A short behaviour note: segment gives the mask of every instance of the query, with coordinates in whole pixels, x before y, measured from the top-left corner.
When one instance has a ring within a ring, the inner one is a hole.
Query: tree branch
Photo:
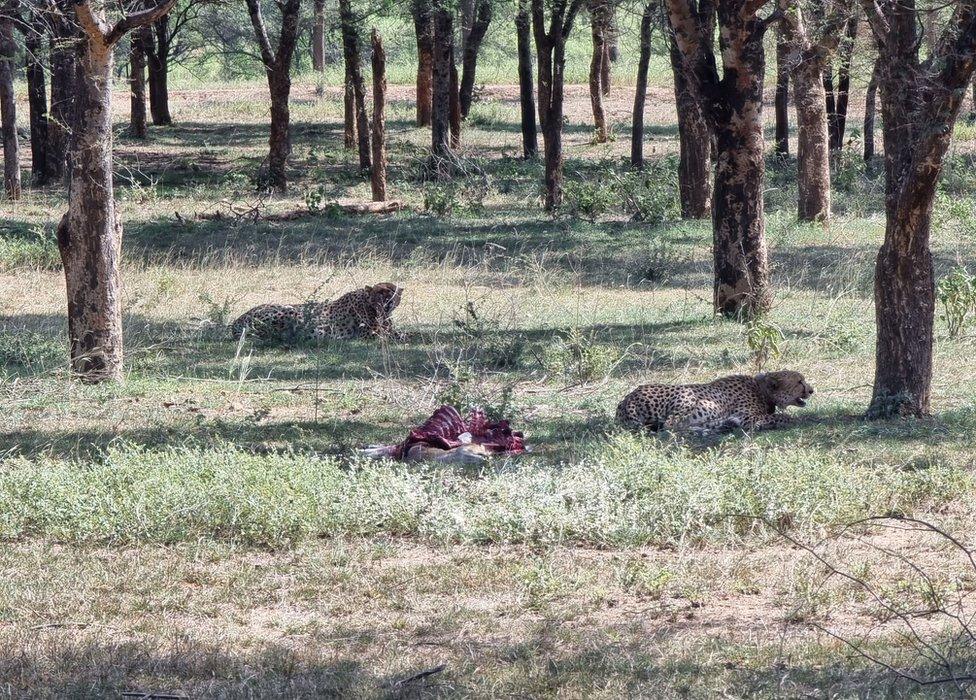
[[[173,8],[178,0],[162,0],[153,7],[125,16],[117,22],[108,33],[106,37],[106,43],[111,46],[118,42],[126,33],[136,28],[148,25],[165,15]]]
[[[275,61],[275,55],[270,43],[261,11],[260,0],[246,0],[251,21],[260,49],[262,62],[268,70],[273,68]]]

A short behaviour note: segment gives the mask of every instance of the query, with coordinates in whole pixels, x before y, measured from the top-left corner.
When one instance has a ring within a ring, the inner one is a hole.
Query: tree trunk
[[[365,85],[362,73],[359,31],[350,0],[339,0],[340,21],[347,74],[352,85],[355,107],[356,129],[360,167],[363,172],[368,172],[371,166],[369,118],[366,108]]]
[[[846,28],[845,39],[840,45],[837,90],[834,102],[834,111],[829,121],[830,150],[835,151],[839,150],[843,147],[848,109],[851,74],[851,65],[857,32],[858,20],[856,16],[848,21]]]
[[[452,157],[452,79],[453,57],[453,18],[450,10],[439,5],[433,11],[434,38],[433,45],[433,71],[431,148],[434,167],[438,178],[449,176]]]
[[[344,95],[344,145],[346,149],[352,149],[356,147],[358,142],[356,125],[358,116],[356,110],[355,91],[349,65],[347,62],[345,68]]]
[[[44,23],[35,21],[28,27],[25,40],[25,66],[28,94],[30,129],[30,142],[32,161],[32,184],[39,187],[47,184],[50,178],[49,168],[50,162],[47,99],[42,51]]]
[[[715,142],[705,114],[696,92],[686,76],[681,55],[673,36],[670,42],[670,58],[673,72],[679,139],[679,194],[683,219],[702,219],[710,217],[712,194],[712,166],[713,158],[717,159],[717,153],[713,155]]]
[[[287,190],[287,163],[291,150],[289,100],[291,84],[289,66],[276,66],[276,69],[267,71],[270,96],[270,119],[268,182],[268,187],[281,191]]]
[[[600,81],[601,85],[601,90],[604,97],[609,96],[611,91],[612,69],[612,41],[611,37],[612,31],[612,21],[607,17],[603,31],[603,55],[601,61]],[[608,11],[612,13],[612,8]]]
[[[609,134],[603,98],[604,63],[609,64],[609,54],[605,36],[607,5],[605,0],[591,0],[589,7],[591,18],[592,52],[589,76],[589,89],[595,129],[594,140],[598,143],[606,143],[609,138]]]
[[[7,197],[15,200],[21,197],[21,181],[14,86],[16,47],[14,35],[14,24],[11,16],[0,17],[0,119],[3,145],[4,165],[4,184]]]
[[[797,171],[798,197],[798,217],[800,221],[828,223],[830,217],[831,201],[827,100],[825,95],[822,64],[814,56],[804,56],[793,69],[794,98],[798,127]]]
[[[433,51],[434,31],[430,4],[428,0],[415,0],[412,6],[416,37],[418,57],[417,80],[416,79],[417,126],[431,126],[432,110],[433,80]]]
[[[461,129],[462,115],[460,102],[459,79],[457,67],[453,59],[453,45],[451,52],[450,81],[450,123],[451,145],[452,149],[456,150],[460,148],[461,142]]]
[[[533,88],[530,25],[527,0],[520,0],[515,20],[517,35],[518,68],[520,95],[521,128],[524,159],[536,158],[538,152],[534,91]]]
[[[866,162],[870,162],[874,158],[875,152],[875,142],[874,135],[875,131],[876,103],[880,66],[880,61],[876,62],[866,91],[864,119],[863,122],[863,157]]]
[[[655,7],[655,3],[649,3],[645,6],[642,16],[640,28],[640,49],[635,91],[635,97],[632,118],[631,153],[631,166],[637,169],[643,168],[644,113],[646,100],[647,85],[649,62],[651,51],[651,36]]]
[[[168,17],[164,17],[156,21],[150,31],[153,40],[146,45],[146,52],[149,80],[149,90],[150,112],[153,124],[157,126],[167,126],[173,123],[169,107],[168,94],[168,66],[170,47],[170,40],[168,22]]]
[[[784,35],[783,30],[779,29],[777,33],[776,49],[777,65],[775,100],[775,138],[774,153],[778,156],[784,157],[789,155],[789,58],[789,44]]]
[[[372,39],[373,117],[372,126],[372,160],[371,179],[372,199],[376,202],[386,201],[386,175],[385,120],[386,81],[385,71],[386,57],[381,39],[377,31],[373,28]]]
[[[51,179],[63,179],[68,171],[69,148],[75,90],[76,72],[76,57],[75,44],[80,38],[75,24],[57,12],[51,19],[52,32],[50,48],[51,76],[51,103],[48,127],[49,151],[49,164],[48,169]]]
[[[130,45],[130,134],[133,138],[144,139],[148,137],[148,132],[146,106],[146,54],[144,48],[146,41],[151,41],[151,37],[147,36],[150,30],[144,28],[135,33],[132,37]]]
[[[460,50],[463,54],[466,49],[467,43],[475,20],[476,8],[476,0],[460,0],[458,11],[458,17],[460,28]]]
[[[77,376],[89,382],[121,379],[123,353],[120,262],[122,229],[115,210],[112,170],[112,128],[111,95],[113,56],[112,47],[87,39],[78,54],[78,80],[74,83],[75,117],[71,139],[71,169],[68,210],[59,223],[57,238],[66,280],[71,371]]]
[[[323,72],[325,68],[325,55],[326,27],[325,0],[314,0],[314,6],[313,27],[311,41],[311,46],[313,70],[317,72]]]
[[[473,21],[463,43],[462,68],[462,74],[459,92],[459,100],[460,114],[462,119],[467,117],[472,103],[478,55],[484,38],[492,18],[492,0],[479,0]]]

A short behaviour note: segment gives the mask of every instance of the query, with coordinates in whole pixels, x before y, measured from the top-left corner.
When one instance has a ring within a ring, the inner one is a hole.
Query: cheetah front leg
[[[753,431],[778,429],[792,426],[795,422],[793,417],[784,413],[774,413],[765,415],[748,418],[741,423],[741,427],[746,430]]]
[[[694,405],[683,406],[673,411],[664,422],[663,429],[673,432],[687,432],[691,431],[706,433],[721,430],[727,423],[727,418],[724,414],[713,402],[704,401]]]

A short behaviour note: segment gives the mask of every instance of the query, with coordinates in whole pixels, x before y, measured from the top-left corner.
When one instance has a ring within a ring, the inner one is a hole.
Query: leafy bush
[[[780,342],[785,339],[782,331],[765,317],[757,316],[749,320],[745,327],[746,340],[757,372],[761,372],[766,364],[771,359],[777,359],[780,355]]]
[[[484,201],[490,190],[489,184],[482,178],[476,178],[466,179],[458,178],[450,182],[427,182],[423,188],[424,206],[425,211],[439,217],[443,217],[465,213],[481,213],[484,208]]]
[[[592,181],[586,180],[566,180],[563,189],[563,207],[569,213],[593,221],[611,211],[618,202],[618,194],[613,186],[606,180],[601,178]]]
[[[615,347],[597,343],[593,334],[586,335],[578,328],[573,328],[562,334],[558,334],[550,345],[545,348],[542,355],[542,364],[546,370],[581,384],[606,378],[610,375],[623,358],[624,352]]]
[[[966,268],[958,267],[952,270],[937,282],[937,295],[943,306],[944,312],[943,317],[947,325],[950,338],[956,338],[966,324],[970,315],[976,312],[976,276],[971,275]]]
[[[680,204],[676,165],[671,158],[646,164],[643,171],[626,172],[620,176],[616,188],[620,194],[624,211],[630,215],[634,221],[656,224],[675,219],[680,218]]]

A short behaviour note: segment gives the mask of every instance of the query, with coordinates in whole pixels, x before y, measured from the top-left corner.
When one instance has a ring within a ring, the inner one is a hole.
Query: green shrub
[[[588,220],[593,221],[611,211],[618,202],[618,194],[609,181],[603,178],[598,178],[594,180],[566,180],[563,189],[563,208],[572,215],[580,216]]]
[[[943,316],[951,338],[956,338],[966,324],[970,315],[976,312],[976,276],[971,275],[966,268],[956,267],[938,281],[937,286],[937,294],[944,310]]]
[[[585,334],[578,328],[573,328],[566,332],[558,335],[542,352],[542,364],[546,370],[581,384],[603,379],[609,376],[623,358],[624,352],[615,347],[598,343],[593,334]]]

